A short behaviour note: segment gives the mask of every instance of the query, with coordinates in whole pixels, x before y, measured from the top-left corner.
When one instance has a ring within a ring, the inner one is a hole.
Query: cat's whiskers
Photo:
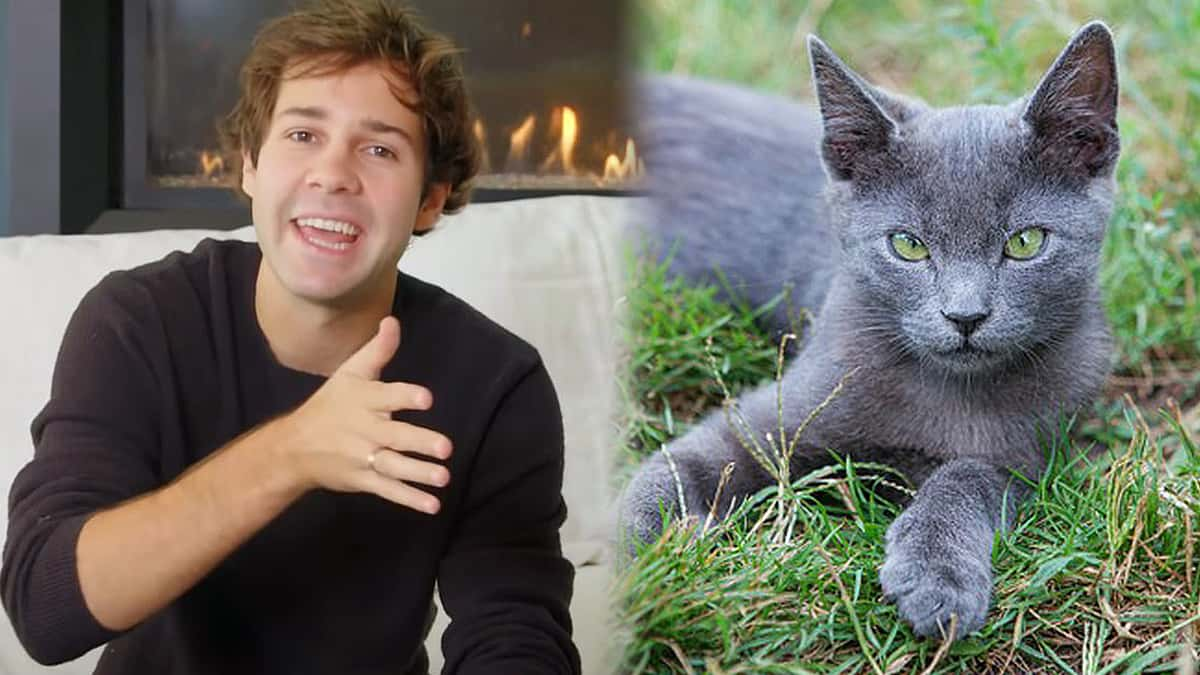
[[[871,342],[871,346],[882,347],[885,351],[885,356],[889,357],[880,365],[884,367],[900,362],[905,357],[910,357],[917,354],[909,340],[901,334],[896,326],[890,322],[859,322],[851,329],[842,331],[841,334],[853,342],[857,342],[856,338],[865,338]]]
[[[1044,374],[1044,372],[1048,372],[1048,367],[1043,356],[1034,348],[1027,347],[1017,342],[1016,347],[1031,367],[1035,376]]]

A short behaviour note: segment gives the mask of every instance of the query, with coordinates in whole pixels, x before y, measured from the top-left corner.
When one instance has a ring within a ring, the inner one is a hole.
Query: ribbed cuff
[[[22,641],[28,651],[40,661],[48,663],[60,663],[74,659],[118,636],[119,632],[112,631],[102,626],[86,606],[79,580],[77,561],[77,545],[82,526],[93,514],[89,513],[70,517],[59,522],[46,541],[30,580],[30,587],[24,590],[29,612],[25,617],[26,633]]]

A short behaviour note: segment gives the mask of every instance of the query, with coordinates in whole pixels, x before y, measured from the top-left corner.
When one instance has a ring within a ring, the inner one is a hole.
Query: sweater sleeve
[[[580,656],[571,639],[570,603],[574,577],[573,566],[561,556],[559,529],[567,514],[561,491],[564,463],[563,436],[559,404],[549,376],[540,361],[504,398],[494,416],[471,471],[467,496],[455,532],[439,567],[438,587],[451,621],[443,637],[444,673],[466,674],[517,673],[541,674],[579,673]]]
[[[35,457],[16,475],[9,496],[9,517],[0,578],[3,603],[21,643],[36,661],[49,665],[72,660],[118,635],[99,624],[85,604],[79,581],[75,551],[80,531],[91,514],[156,487],[156,410],[154,388],[143,338],[139,338],[138,324],[128,302],[118,302],[112,286],[103,282],[85,296],[69,321],[54,368],[49,401],[31,423]]]

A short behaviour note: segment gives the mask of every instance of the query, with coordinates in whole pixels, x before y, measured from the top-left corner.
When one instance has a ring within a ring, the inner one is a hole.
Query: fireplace
[[[484,163],[474,199],[487,201],[557,194],[626,194],[635,188],[642,170],[627,113],[624,84],[625,3],[587,0],[528,0],[501,2],[470,0],[424,0],[413,4],[432,27],[448,34],[463,50],[467,81],[477,115],[473,128],[484,149]],[[216,123],[234,104],[237,94],[237,71],[261,22],[290,10],[295,0],[121,0],[121,103],[120,202],[123,209],[244,209],[228,186],[234,182],[226,169],[233,164],[218,151]]]

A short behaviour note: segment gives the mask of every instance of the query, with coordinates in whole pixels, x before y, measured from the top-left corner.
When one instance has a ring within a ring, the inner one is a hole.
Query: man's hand
[[[436,497],[407,483],[444,487],[450,480],[449,472],[443,465],[402,454],[411,453],[441,459],[449,458],[452,450],[450,439],[437,432],[390,418],[393,410],[426,410],[433,404],[431,392],[420,386],[400,382],[388,383],[379,381],[381,370],[391,360],[399,344],[399,322],[390,315],[381,321],[377,333],[333,373],[326,383],[301,406],[279,421],[287,428],[289,441],[284,453],[296,473],[300,487],[305,490],[319,487],[342,492],[370,492],[395,503],[428,513],[436,513],[441,506]]]
[[[436,432],[391,420],[391,410],[425,409],[432,405],[432,394],[421,386],[379,382],[380,371],[395,353],[400,338],[397,319],[385,317],[377,334],[350,357],[313,396],[292,412],[245,433],[197,463],[169,485],[95,514],[82,525],[76,549],[80,587],[88,608],[103,627],[116,631],[127,630],[173,601],[309,490],[320,487],[338,491],[371,492],[396,503],[434,513],[440,506],[436,498],[403,482],[445,486],[449,479],[448,471],[438,464],[406,457],[402,451],[446,459],[452,450],[448,439]]]

